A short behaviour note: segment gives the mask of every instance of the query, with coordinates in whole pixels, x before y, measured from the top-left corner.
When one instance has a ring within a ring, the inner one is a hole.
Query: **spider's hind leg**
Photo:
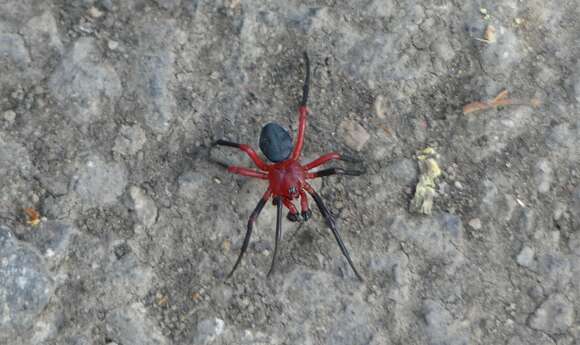
[[[365,281],[360,274],[359,274],[354,265],[346,247],[344,244],[336,226],[335,220],[329,210],[325,205],[321,197],[310,185],[306,184],[306,189],[311,195],[314,199],[320,211],[325,219],[328,226],[332,232],[338,244],[343,255],[344,255],[353,271],[357,277],[361,281]]]
[[[263,208],[267,201],[270,197],[272,193],[269,188],[264,194],[253,211],[248,221],[247,225],[247,229],[242,246],[240,253],[231,271],[228,275],[226,279],[230,278],[233,274],[237,268],[241,261],[243,256],[247,249],[249,244],[254,224],[256,220]]]
[[[275,237],[274,249],[271,266],[267,274],[267,278],[275,271],[275,267],[277,255],[278,243],[280,242],[282,235],[282,206],[281,197],[275,197],[274,202],[277,208],[276,230]]]

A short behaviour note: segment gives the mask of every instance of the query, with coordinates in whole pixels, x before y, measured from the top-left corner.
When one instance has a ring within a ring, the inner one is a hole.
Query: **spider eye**
[[[289,188],[289,194],[293,195],[293,193],[294,195],[297,191],[296,187],[293,186]]]

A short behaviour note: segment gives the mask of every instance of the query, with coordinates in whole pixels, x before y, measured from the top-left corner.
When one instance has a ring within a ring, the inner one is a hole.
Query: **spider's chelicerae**
[[[285,206],[289,211],[287,218],[294,222],[299,221],[300,216],[306,221],[311,218],[312,213],[308,205],[307,193],[311,195],[333,234],[343,254],[357,277],[362,281],[363,279],[356,269],[337,229],[334,218],[318,193],[308,184],[306,180],[333,175],[350,175],[355,176],[362,175],[364,171],[350,170],[334,167],[312,172],[311,170],[333,160],[338,160],[354,162],[358,161],[335,152],[324,155],[305,165],[301,165],[299,161],[303,145],[308,111],[307,105],[310,77],[310,67],[308,55],[304,53],[306,68],[306,75],[303,90],[303,95],[299,110],[299,123],[297,140],[293,147],[290,134],[277,123],[269,123],[262,128],[259,143],[260,149],[272,164],[265,163],[249,145],[240,144],[224,140],[218,140],[213,144],[237,148],[243,151],[252,159],[259,171],[237,166],[229,166],[228,171],[237,174],[269,181],[269,186],[253,211],[247,224],[247,229],[240,253],[228,278],[234,273],[248,247],[254,223],[267,201],[273,197],[273,204],[277,206],[277,216],[275,242],[272,262],[268,276],[274,271],[278,244],[282,231],[282,207]],[[301,211],[300,215],[292,202],[299,198]]]

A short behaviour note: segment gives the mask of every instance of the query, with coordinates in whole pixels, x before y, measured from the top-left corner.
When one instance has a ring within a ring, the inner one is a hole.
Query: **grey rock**
[[[438,39],[431,45],[431,49],[440,57],[447,62],[453,60],[456,54],[448,39],[444,36],[438,36]]]
[[[108,11],[112,11],[114,8],[113,4],[113,0],[99,0],[98,3],[102,8]]]
[[[362,301],[358,292],[348,295],[339,294],[336,289],[343,279],[321,272],[311,272],[298,269],[287,274],[281,282],[280,298],[287,301],[300,300],[304,301],[300,308],[289,309],[281,319],[287,319],[286,329],[291,344],[314,344],[319,343],[312,334],[303,331],[305,323],[311,322],[312,315],[319,315],[327,319],[329,327],[324,331],[325,344],[367,344],[372,337],[372,314],[370,306]],[[319,306],[325,306],[324,311]],[[361,338],[356,340],[356,336]]]
[[[339,132],[340,136],[344,138],[346,145],[356,151],[359,151],[363,148],[370,138],[369,133],[358,123],[352,120],[345,120],[341,122],[339,128]]]
[[[75,42],[63,61],[51,76],[49,82],[49,87],[52,95],[74,122],[81,124],[87,124],[93,122],[102,116],[113,111],[116,100],[120,97],[122,90],[121,82],[115,70],[110,64],[104,63],[93,39],[87,38],[82,38]]]
[[[29,52],[26,47],[24,41],[20,35],[8,33],[0,33],[0,62],[4,61],[8,63],[14,64],[20,67],[23,67],[30,63],[31,61]]]
[[[575,220],[577,225],[580,225],[580,186],[577,186],[572,193],[572,203],[571,212],[574,217]]]
[[[412,218],[406,215],[398,215],[388,220],[388,228],[391,234],[396,237],[399,242],[410,241],[420,248],[428,260],[442,260],[447,266],[448,273],[452,274],[458,267],[464,263],[465,259],[459,250],[463,245],[463,226],[461,220],[458,216],[444,213],[426,218]]]
[[[518,255],[517,254],[516,260],[519,265],[530,268],[533,264],[534,254],[534,250],[528,246],[524,246]]]
[[[580,257],[580,231],[576,231],[570,235],[568,242],[568,246],[571,252],[575,255],[579,257]]]
[[[107,267],[105,273],[105,281],[101,287],[103,292],[109,297],[106,302],[102,302],[108,307],[115,307],[121,302],[128,302],[145,297],[150,290],[154,277],[152,269],[139,263],[138,259],[133,255],[128,254],[117,260],[115,258]]]
[[[136,153],[141,150],[147,139],[145,132],[139,125],[128,126],[122,125],[119,132],[114,144],[113,151],[123,155],[132,155]]]
[[[133,202],[133,207],[136,213],[137,218],[140,223],[147,227],[150,227],[155,224],[158,214],[158,210],[156,205],[154,201],[148,196],[144,190],[135,186],[129,188],[129,193]]]
[[[526,129],[527,124],[533,119],[534,110],[529,107],[520,106],[507,108],[505,112],[497,113],[497,115],[492,117],[486,117],[476,116],[468,117],[467,130],[470,134],[469,136],[471,156],[477,163],[490,156],[503,152],[511,141],[522,134]],[[475,142],[484,135],[492,139],[487,140],[482,145]],[[496,97],[493,93],[489,98]]]
[[[194,343],[197,344],[204,345],[209,344],[215,341],[224,331],[225,324],[223,320],[218,318],[213,318],[201,320],[197,325],[197,330],[196,334],[194,338]]]
[[[524,57],[525,50],[522,47],[517,35],[507,28],[503,27],[496,30],[497,41],[493,44],[486,44],[482,46],[482,66],[489,74],[500,74],[506,77],[510,76],[514,66],[516,64]]]
[[[454,320],[451,314],[440,301],[430,300],[426,300],[423,304],[422,311],[427,326],[425,330],[428,343],[434,345],[448,344],[449,345],[465,345],[470,344],[470,338],[466,329],[464,329],[458,321]]]
[[[573,304],[568,301],[563,295],[555,294],[548,297],[535,311],[529,318],[529,325],[533,328],[554,335],[565,333],[572,325],[574,321],[574,309]]]
[[[396,184],[404,186],[412,183],[417,181],[418,171],[417,164],[413,160],[409,159],[395,159],[387,168],[387,173],[394,178]]]
[[[34,232],[30,241],[31,241],[44,257],[51,269],[55,267],[65,258],[68,253],[68,249],[71,243],[71,238],[77,231],[71,224],[50,220],[42,222],[37,232]]]
[[[348,344],[368,344],[371,340],[373,336],[372,330],[368,327],[369,323],[369,309],[367,305],[354,304],[352,305],[347,305],[344,310],[339,313],[337,318],[329,330],[326,336],[327,344],[347,345]]]
[[[384,256],[371,259],[369,269],[373,272],[378,273],[378,277],[385,275],[385,279],[385,284],[389,289],[388,295],[390,299],[400,304],[407,302],[409,298],[409,287],[411,276],[408,266],[409,262],[408,256],[401,252],[397,252]]]
[[[2,115],[3,120],[9,125],[12,125],[14,122],[16,118],[16,113],[12,110],[6,110]]]
[[[175,55],[171,46],[175,41],[175,29],[173,21],[166,20],[157,22],[155,26],[145,25],[139,34],[143,37],[144,44],[136,53],[131,83],[139,100],[144,124],[156,132],[163,133],[169,128],[175,109],[175,100],[171,85],[174,77]]]
[[[516,212],[518,229],[523,233],[530,235],[533,235],[537,228],[536,212],[531,208],[521,208]]]
[[[85,201],[88,205],[97,206],[104,206],[113,204],[124,191],[127,183],[127,172],[124,166],[120,163],[109,163],[96,156],[91,156],[86,159],[83,165],[79,168],[76,179],[74,189],[78,196]]]
[[[491,220],[501,222],[507,221],[511,219],[516,208],[516,200],[509,194],[502,192],[504,188],[499,188],[498,186],[503,187],[504,179],[502,176],[496,176],[494,180],[483,180],[481,184],[482,194],[480,205],[480,211],[482,215],[480,218],[487,223],[488,220]]]
[[[173,116],[172,109],[174,102],[173,96],[168,89],[168,83],[173,73],[172,69],[174,58],[173,54],[169,52],[164,52],[157,55],[153,55],[142,61],[141,67],[141,71],[147,79],[146,89],[145,90],[146,96],[149,100],[148,108],[145,114],[145,124],[154,130],[162,132],[169,128],[170,122]]]
[[[541,283],[547,293],[565,290],[571,280],[573,275],[570,259],[558,253],[548,253],[537,257],[538,267],[537,271],[542,276]]]
[[[59,34],[55,18],[50,11],[44,11],[41,15],[34,17],[28,21],[23,31],[23,35],[30,49],[32,58],[35,62],[39,62],[43,64],[47,63],[52,58],[60,58],[64,51],[64,47]]]
[[[150,319],[144,306],[140,303],[134,303],[125,307],[118,308],[108,313],[106,319],[106,324],[105,324],[107,336],[114,341],[120,344],[127,345],[160,345],[169,344],[168,339],[164,337],[157,324]]]
[[[482,228],[482,223],[480,219],[478,218],[472,218],[468,223],[469,226],[474,230],[481,230]]]
[[[209,149],[209,159],[214,162],[223,165],[228,166],[232,165],[237,166],[251,166],[252,164],[250,158],[245,154],[240,152],[240,151],[225,147],[216,146]]]
[[[0,342],[14,342],[18,336],[30,331],[34,324],[36,318],[42,311],[48,303],[53,293],[54,285],[38,253],[27,245],[16,240],[10,229],[0,225],[0,306]]]
[[[204,192],[206,184],[211,182],[208,176],[207,176],[198,172],[190,171],[179,176],[178,180],[179,190],[178,192],[181,197],[188,199],[196,199]]]
[[[541,193],[547,193],[550,189],[553,179],[553,170],[550,163],[547,159],[542,159],[537,162],[534,171],[534,176],[538,191]]]
[[[551,150],[560,158],[570,160],[577,160],[580,156],[580,121],[573,124],[569,123],[563,123],[550,128],[546,136],[546,143]]]
[[[157,5],[166,10],[173,10],[179,7],[181,2],[181,0],[156,0],[154,1],[158,4]]]
[[[369,1],[359,6],[362,15],[378,23],[370,30],[362,30],[356,25],[343,20],[342,16],[335,11],[324,9],[319,9],[308,12],[303,22],[308,24],[306,30],[313,33],[322,32],[334,32],[333,43],[337,48],[335,54],[341,68],[348,74],[360,79],[374,83],[387,80],[409,80],[424,75],[426,68],[430,67],[430,62],[413,47],[409,45],[412,35],[419,31],[418,23],[422,21],[425,15],[422,7],[412,2],[396,5],[390,1]],[[388,31],[384,31],[379,23],[386,21],[384,16],[399,18]]]
[[[32,165],[29,159],[28,153],[25,147],[6,136],[4,136],[0,132],[0,176],[4,176],[5,179],[0,180],[0,187],[4,184],[3,182],[7,181],[9,176],[13,176],[17,174],[28,175],[31,171]]]

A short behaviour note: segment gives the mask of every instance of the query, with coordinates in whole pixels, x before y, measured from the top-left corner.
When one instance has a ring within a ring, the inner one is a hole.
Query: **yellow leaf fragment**
[[[428,147],[419,152],[417,157],[420,173],[419,181],[416,187],[415,194],[411,202],[411,210],[412,212],[430,215],[432,211],[433,201],[436,194],[436,180],[442,173],[437,161],[438,155],[434,148]]]

